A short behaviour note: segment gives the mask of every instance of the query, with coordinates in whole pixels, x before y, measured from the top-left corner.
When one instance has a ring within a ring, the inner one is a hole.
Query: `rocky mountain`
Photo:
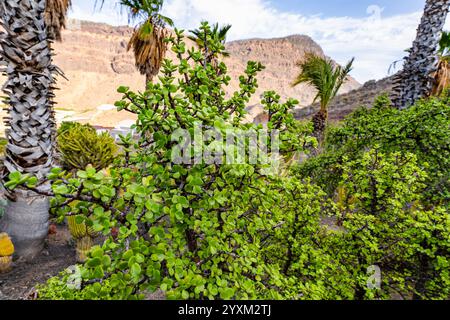
[[[133,120],[133,116],[125,112],[118,113],[108,107],[122,96],[115,91],[121,85],[125,85],[135,90],[140,90],[144,89],[145,77],[135,70],[133,52],[127,52],[127,43],[133,30],[128,27],[114,27],[104,24],[71,20],[67,29],[63,33],[63,42],[54,44],[55,62],[64,72],[67,79],[59,77],[57,86],[61,89],[56,92],[56,107],[58,120],[76,120],[103,126],[112,127],[124,122],[129,122]],[[258,104],[260,95],[267,90],[275,90],[284,98],[292,97],[298,99],[302,107],[311,104],[315,94],[313,90],[305,85],[294,88],[290,86],[298,71],[295,63],[303,58],[306,52],[311,51],[323,55],[324,53],[320,46],[307,36],[296,35],[290,37],[275,39],[255,39],[236,41],[227,44],[227,49],[232,55],[225,61],[229,67],[230,75],[233,80],[227,90],[231,92],[239,88],[238,77],[243,73],[248,60],[260,61],[267,67],[259,76],[259,89],[251,103],[254,107],[250,118],[257,116],[262,111]],[[351,79],[343,86],[342,93],[348,92],[361,86],[356,80]],[[168,58],[173,58],[171,51]]]
[[[294,87],[290,86],[297,75],[300,69],[295,65],[304,59],[307,52],[312,52],[318,55],[325,56],[325,54],[320,46],[309,37],[302,35],[294,35],[285,38],[265,39],[253,39],[230,42],[227,46],[227,49],[231,54],[228,64],[232,75],[237,75],[241,73],[248,60],[260,61],[266,68],[258,77],[260,88],[259,93],[268,90],[275,90],[284,98],[292,97],[298,99],[301,106],[307,106],[312,102],[316,94],[315,90],[306,85],[301,85]],[[341,93],[346,93],[361,86],[360,84],[351,77],[348,82],[342,88]]]
[[[329,112],[329,119],[332,121],[342,120],[343,119],[352,112],[359,107],[364,106],[371,108],[377,96],[384,94],[392,95],[393,81],[394,76],[391,76],[378,81],[371,80],[367,82],[361,87],[344,94],[339,95],[332,100],[328,108]],[[316,103],[304,108],[295,110],[295,117],[298,119],[310,119],[320,108],[320,104]]]

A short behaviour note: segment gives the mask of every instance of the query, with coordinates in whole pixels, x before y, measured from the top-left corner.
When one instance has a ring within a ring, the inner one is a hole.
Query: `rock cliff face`
[[[228,63],[232,76],[236,76],[241,73],[248,60],[260,61],[266,68],[258,77],[260,87],[255,98],[259,98],[259,94],[267,90],[275,90],[284,98],[292,97],[298,99],[302,107],[309,105],[313,100],[316,94],[315,90],[306,85],[301,85],[294,87],[290,86],[299,72],[299,68],[295,65],[304,59],[307,52],[312,52],[318,55],[324,56],[325,54],[320,46],[307,36],[301,35],[294,35],[285,38],[267,39],[252,39],[232,42],[228,44],[227,48],[231,55]],[[342,88],[341,93],[346,93],[361,86],[351,77],[348,82]],[[253,101],[255,104],[259,101]]]
[[[56,106],[59,120],[77,120],[94,124],[113,127],[125,120],[132,120],[133,117],[125,112],[118,113],[114,110],[98,110],[99,105],[112,104],[122,96],[115,91],[121,85],[125,85],[135,90],[140,90],[144,88],[145,77],[139,74],[134,65],[134,58],[132,52],[127,52],[126,48],[133,29],[127,27],[114,27],[104,24],[80,21],[70,21],[68,29],[63,31],[63,41],[53,45],[55,53],[55,62],[65,73],[66,79],[58,78],[58,85],[60,89],[56,93]],[[227,90],[231,92],[239,88],[238,77],[244,72],[247,60],[254,60],[262,62],[267,68],[259,75],[259,89],[250,103],[257,106],[261,93],[267,90],[276,90],[284,99],[291,97],[298,99],[302,107],[308,106],[312,101],[315,94],[313,89],[306,86],[290,87],[298,71],[295,63],[304,58],[305,52],[312,51],[319,54],[324,54],[320,46],[307,36],[296,35],[290,37],[275,39],[255,39],[236,41],[227,44],[227,49],[232,55],[225,61],[229,67],[230,75],[233,80]],[[354,79],[350,79],[343,87],[342,92],[347,92],[360,86]],[[257,116],[261,111],[259,107],[254,107],[251,117]],[[169,58],[173,58],[173,54],[169,52]]]

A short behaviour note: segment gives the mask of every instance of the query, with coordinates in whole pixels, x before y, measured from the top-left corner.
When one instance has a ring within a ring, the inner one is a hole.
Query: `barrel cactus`
[[[13,253],[14,255],[14,246],[8,234],[4,233],[0,233],[0,273],[8,272],[11,268],[12,258]]]
[[[58,131],[58,150],[61,156],[62,165],[68,169],[75,170],[84,170],[89,164],[98,170],[108,167],[113,161],[118,151],[118,148],[113,138],[107,133],[102,133],[98,134],[92,126],[88,125],[84,125],[77,123],[64,123]]]
[[[76,243],[77,261],[82,263],[86,261],[88,253],[92,247],[94,242],[93,239],[99,235],[90,227],[83,221],[77,221],[79,218],[79,216],[69,216],[67,219],[69,230]]]

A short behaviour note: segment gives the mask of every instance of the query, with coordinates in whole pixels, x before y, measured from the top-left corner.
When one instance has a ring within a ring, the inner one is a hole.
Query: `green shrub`
[[[426,208],[422,205],[427,174],[420,167],[417,157],[413,154],[404,154],[397,152],[386,154],[381,151],[378,145],[353,160],[345,157],[340,168],[341,176],[336,179],[340,196],[336,204],[326,199],[326,194],[318,187],[306,182],[300,183],[294,178],[282,179],[283,186],[279,192],[284,194],[277,198],[284,203],[281,211],[283,224],[274,229],[273,235],[265,244],[265,253],[270,261],[277,265],[284,299],[390,299],[395,295],[410,299],[446,299],[450,294],[449,284],[450,280],[450,217],[443,207]],[[326,225],[320,220],[326,214],[338,216],[336,226]],[[381,272],[378,285],[369,269],[377,266]]]
[[[450,217],[444,208],[436,207],[428,211],[422,206],[424,185],[427,175],[418,165],[419,161],[415,155],[397,153],[385,154],[376,148],[364,153],[359,159],[351,161],[344,157],[345,163],[342,167],[343,175],[339,186],[345,190],[346,196],[341,207],[340,218],[345,231],[340,242],[335,247],[336,252],[335,257],[340,259],[340,265],[352,265],[352,278],[357,280],[355,294],[357,299],[390,298],[394,292],[404,297],[419,299],[447,299],[450,294],[449,282],[450,248]],[[381,270],[382,281],[379,288],[371,289],[367,287],[367,268],[374,265],[378,266]]]
[[[75,278],[63,273],[38,289],[40,298],[63,299],[142,299],[145,293],[160,289],[171,299],[359,299],[390,298],[394,291],[406,296],[425,299],[441,298],[449,294],[449,216],[440,206],[431,206],[424,191],[432,186],[436,172],[425,173],[425,161],[413,152],[398,150],[384,131],[367,122],[371,116],[381,125],[395,113],[401,125],[408,126],[404,118],[409,114],[377,106],[374,111],[363,110],[353,116],[358,125],[349,120],[341,127],[331,129],[326,153],[305,163],[305,167],[316,162],[311,180],[299,169],[299,176],[287,177],[284,171],[272,167],[273,158],[267,163],[210,163],[200,156],[203,150],[193,147],[186,154],[199,160],[176,164],[171,157],[182,142],[172,136],[181,129],[191,139],[199,122],[207,128],[214,127],[223,134],[228,130],[245,132],[262,127],[244,122],[245,108],[257,87],[256,75],[264,68],[260,63],[250,62],[240,79],[240,90],[231,95],[226,95],[226,87],[230,82],[225,63],[206,64],[202,52],[195,49],[187,50],[182,31],[177,30],[169,40],[178,61],[164,60],[159,83],[149,83],[145,92],[136,93],[125,87],[119,87],[124,99],[116,103],[119,109],[136,114],[138,119],[136,126],[140,139],[136,142],[130,135],[121,138],[121,155],[108,170],[97,170],[90,166],[74,174],[55,167],[48,178],[52,184],[52,207],[61,220],[68,214],[77,215],[76,221],[106,235],[105,243],[90,250],[86,263],[80,266]],[[280,158],[290,161],[294,155],[315,142],[307,125],[298,126],[290,113],[297,102],[291,99],[283,103],[275,92],[265,92],[262,103],[270,116],[267,127],[280,131]],[[6,186],[36,186],[37,179],[12,172]],[[219,53],[226,48],[212,34],[205,22],[201,30],[209,48]],[[371,277],[368,268],[375,264],[383,270],[381,288],[371,288],[366,285]],[[445,129],[438,128],[435,137],[423,129],[421,135],[442,146]],[[332,175],[332,191],[328,195],[315,181],[327,186],[326,175]],[[324,225],[323,216],[339,217],[338,223]],[[442,123],[440,116],[436,114],[421,122]],[[217,144],[207,140],[202,147],[211,152]],[[335,203],[329,198],[339,189],[339,197]],[[223,151],[235,152],[235,144]],[[401,141],[397,133],[393,141]]]
[[[98,134],[92,126],[88,125],[83,125],[78,123],[64,122],[58,131],[58,136],[57,141],[58,145],[58,149],[61,154],[63,164],[65,168],[70,169],[81,170],[85,169],[88,165],[92,165],[95,169],[102,169],[111,165],[118,151],[118,148],[113,138],[107,133]]]
[[[425,169],[428,173],[426,193],[428,202],[435,204],[448,204],[450,197],[450,97],[446,95],[439,98],[432,98],[418,102],[415,106],[401,111],[392,107],[389,99],[385,96],[378,97],[373,109],[362,108],[358,109],[345,120],[341,126],[329,130],[327,135],[326,146],[324,153],[297,167],[295,171],[301,176],[310,177],[325,189],[329,194],[333,194],[338,184],[344,157],[350,160],[358,159],[362,153],[376,145],[384,152],[396,152],[411,153],[416,155],[421,168]]]
[[[41,300],[116,300],[121,298],[119,297],[111,297],[110,293],[111,291],[111,287],[108,281],[104,281],[101,285],[99,284],[93,287],[89,287],[84,290],[80,290],[81,281],[80,268],[76,266],[73,268],[69,268],[61,272],[58,276],[50,278],[45,284],[40,284],[36,286],[36,290],[38,293],[38,299]],[[95,295],[91,294],[94,289]],[[97,286],[100,286],[97,291]]]
[[[249,62],[244,75],[239,78],[241,88],[227,99],[226,88],[230,80],[224,63],[204,66],[203,54],[195,49],[186,52],[183,33],[177,30],[175,36],[169,40],[178,58],[177,63],[165,59],[161,72],[160,83],[149,83],[145,92],[136,94],[124,86],[118,89],[125,96],[116,104],[120,110],[126,110],[138,115],[137,130],[141,138],[136,142],[130,136],[121,138],[123,154],[106,173],[89,167],[68,178],[66,173],[56,167],[49,177],[54,195],[52,206],[62,219],[68,212],[80,215],[78,223],[84,221],[96,231],[103,232],[107,239],[102,246],[92,249],[85,264],[81,266],[82,298],[87,299],[97,296],[106,280],[110,286],[109,295],[123,299],[141,297],[142,292],[162,289],[169,299],[245,299],[284,298],[284,278],[280,276],[278,262],[274,262],[265,255],[262,240],[274,236],[271,232],[284,218],[283,211],[284,183],[279,182],[271,162],[252,164],[207,163],[204,159],[198,163],[174,164],[171,156],[178,146],[172,135],[184,128],[190,135],[201,120],[203,127],[214,127],[224,135],[229,130],[243,132],[259,129],[263,127],[244,122],[245,108],[257,87],[256,75],[264,68],[260,63]],[[264,107],[271,116],[268,127],[280,132],[280,154],[289,160],[310,139],[307,135],[309,128],[298,128],[290,112],[298,102],[292,99],[284,102],[273,92],[265,92],[263,99]],[[63,292],[60,296],[71,298],[74,294],[65,284],[54,279],[48,285],[55,291]],[[201,29],[213,50],[224,50],[224,46],[210,35],[211,29],[204,23]],[[205,142],[205,149],[213,149],[214,142]],[[74,139],[63,133],[62,137],[69,143]],[[46,297],[50,289],[41,289],[41,293]],[[234,152],[235,144],[225,151]],[[311,187],[311,197],[315,196],[315,189]],[[118,231],[114,237],[111,233],[112,228]],[[321,207],[316,206],[313,211],[320,212]],[[289,292],[289,297],[301,294]],[[80,130],[79,126],[66,132]],[[194,147],[193,156],[198,155]]]
[[[345,299],[353,299],[355,283],[352,279],[351,269],[335,258],[334,245],[340,235],[330,231],[322,222],[322,218],[336,213],[336,209],[332,202],[328,201],[324,192],[318,187],[306,181],[302,182],[294,178],[280,179],[280,195],[276,197],[280,202],[273,207],[275,212],[279,214],[278,220],[280,222],[263,244],[264,252],[268,265],[275,266],[281,283],[280,288],[283,299],[294,299],[313,300],[324,299],[328,300]]]

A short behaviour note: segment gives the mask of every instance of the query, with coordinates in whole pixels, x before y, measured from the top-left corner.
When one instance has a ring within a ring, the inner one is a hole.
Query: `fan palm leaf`
[[[434,87],[432,93],[433,96],[437,96],[441,95],[444,91],[446,89],[450,86],[450,64],[448,59],[441,59],[438,65],[438,69],[434,76],[435,82]]]
[[[441,59],[445,59],[449,60],[450,58],[450,32],[444,31],[442,34],[441,41],[440,39],[439,46],[439,50],[438,52]]]
[[[66,18],[68,10],[71,5],[71,0],[46,0],[45,17],[45,22],[47,29],[49,39],[60,41],[62,40],[61,31],[64,28],[66,28]]]
[[[168,32],[163,28],[154,25],[150,19],[149,20],[137,28],[136,28],[129,41],[127,50],[133,49],[135,60],[135,64],[140,73],[146,76],[146,81],[149,82],[158,74],[167,51],[167,45],[164,40],[168,36]]]
[[[164,39],[168,36],[168,32],[165,28],[166,24],[172,26],[174,22],[169,18],[158,13],[162,10],[163,0],[120,0],[120,4],[129,10],[129,20],[139,21],[140,23],[136,27],[128,43],[128,50],[133,49],[134,53],[136,66],[140,73],[146,76],[146,83],[150,82],[158,73],[167,51],[167,44]]]
[[[450,32],[446,32],[444,31],[440,40],[438,53],[439,55],[439,61],[438,65],[437,70],[434,75],[434,84],[432,92],[432,96],[437,96],[441,95],[444,91],[446,89],[450,86]]]

